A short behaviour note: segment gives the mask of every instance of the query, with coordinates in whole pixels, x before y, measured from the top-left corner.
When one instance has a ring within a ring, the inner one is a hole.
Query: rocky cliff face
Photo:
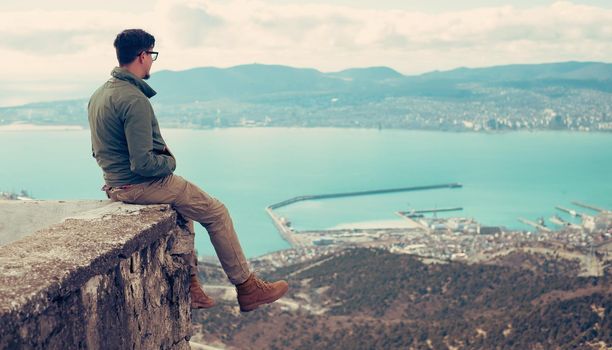
[[[189,267],[187,262],[194,237],[180,224],[176,213],[167,206],[135,206],[116,203],[110,203],[104,207],[49,227],[18,241],[0,247],[0,349],[189,349],[188,340],[191,334],[188,286],[189,282]]]

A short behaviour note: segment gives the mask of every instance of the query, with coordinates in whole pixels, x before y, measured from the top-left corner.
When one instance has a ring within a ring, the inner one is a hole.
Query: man
[[[170,204],[185,219],[197,221],[206,228],[221,264],[229,279],[236,287],[241,311],[248,312],[263,304],[274,302],[286,293],[289,285],[284,281],[270,283],[260,280],[250,271],[226,207],[193,184],[173,174],[176,166],[175,158],[162,138],[156,117],[149,101],[156,93],[144,80],[149,78],[152,64],[159,54],[154,51],[155,38],[141,29],[128,29],[118,34],[114,42],[119,65],[111,73],[111,78],[92,95],[88,105],[88,116],[91,132],[93,156],[103,171],[105,182],[104,189],[111,200],[137,204]],[[192,268],[190,291],[192,308],[210,308],[215,302],[203,292],[197,277],[197,268]]]

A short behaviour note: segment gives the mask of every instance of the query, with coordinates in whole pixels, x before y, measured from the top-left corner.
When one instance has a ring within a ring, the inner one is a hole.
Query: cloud
[[[0,47],[4,47],[9,49],[26,53],[46,55],[55,55],[81,51],[85,50],[93,44],[97,42],[105,36],[108,37],[108,32],[88,30],[49,30],[18,33],[11,35],[0,36]]]
[[[15,80],[22,76],[28,79],[61,79],[69,74],[84,79],[97,80],[107,76],[115,61],[112,42],[116,33],[126,28],[142,28],[156,35],[156,48],[161,54],[153,69],[185,69],[196,66],[226,66],[257,62],[309,67],[330,71],[359,66],[387,65],[408,74],[455,67],[571,60],[592,60],[609,61],[612,53],[612,9],[560,1],[544,6],[522,7],[502,6],[433,13],[403,10],[389,10],[321,4],[272,4],[262,0],[160,0],[146,11],[135,12],[54,10],[12,11],[0,11],[0,47],[4,68],[0,73],[0,80]]]
[[[270,50],[279,50],[267,54],[269,59],[286,58],[291,65],[297,56],[305,56],[304,62],[312,62],[311,66],[339,68],[351,64],[345,61],[325,61],[319,56],[309,57],[314,53],[324,54],[328,57],[340,57],[348,54],[372,56],[375,51],[380,59],[369,64],[396,64],[407,51],[437,53],[443,56],[449,50],[469,52],[476,49],[481,55],[510,54],[516,52],[519,47],[537,49],[529,55],[521,55],[521,59],[530,56],[533,62],[552,56],[546,50],[555,47],[565,53],[572,51],[577,59],[601,59],[607,56],[591,57],[591,52],[599,52],[600,46],[612,39],[612,10],[563,2],[557,2],[551,5],[521,9],[510,6],[484,8],[435,14],[406,11],[365,9],[317,4],[305,5],[286,4],[272,6],[260,1],[209,1],[206,12],[194,6],[181,8],[184,18],[201,19],[188,21],[190,30],[173,30],[174,40],[183,49],[194,49],[193,45],[201,45],[200,50],[235,52],[233,57],[244,58],[239,56],[240,52],[260,53]],[[470,63],[469,55],[464,62],[450,61],[441,68]],[[179,40],[183,36],[198,32],[200,40]],[[239,63],[232,58],[229,63]],[[211,29],[210,18],[214,19]],[[399,69],[408,70],[400,65]]]
[[[225,26],[225,20],[221,17],[211,13],[205,4],[191,1],[183,3],[179,2],[162,2],[156,11],[162,19],[162,22],[178,44],[184,47],[198,46],[206,43],[208,38],[216,35],[216,29]]]

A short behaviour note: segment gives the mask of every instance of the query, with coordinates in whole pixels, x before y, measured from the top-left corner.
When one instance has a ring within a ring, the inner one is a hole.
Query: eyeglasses
[[[157,59],[159,52],[151,51],[144,51],[140,53],[145,53],[150,55],[153,62],[154,61]]]

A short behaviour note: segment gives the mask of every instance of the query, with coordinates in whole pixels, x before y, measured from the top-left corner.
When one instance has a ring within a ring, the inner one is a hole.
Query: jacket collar
[[[151,88],[144,80],[137,77],[130,72],[126,69],[119,67],[115,67],[111,73],[114,78],[121,80],[126,81],[132,84],[142,91],[144,95],[148,98],[150,98],[156,95],[156,91]]]

